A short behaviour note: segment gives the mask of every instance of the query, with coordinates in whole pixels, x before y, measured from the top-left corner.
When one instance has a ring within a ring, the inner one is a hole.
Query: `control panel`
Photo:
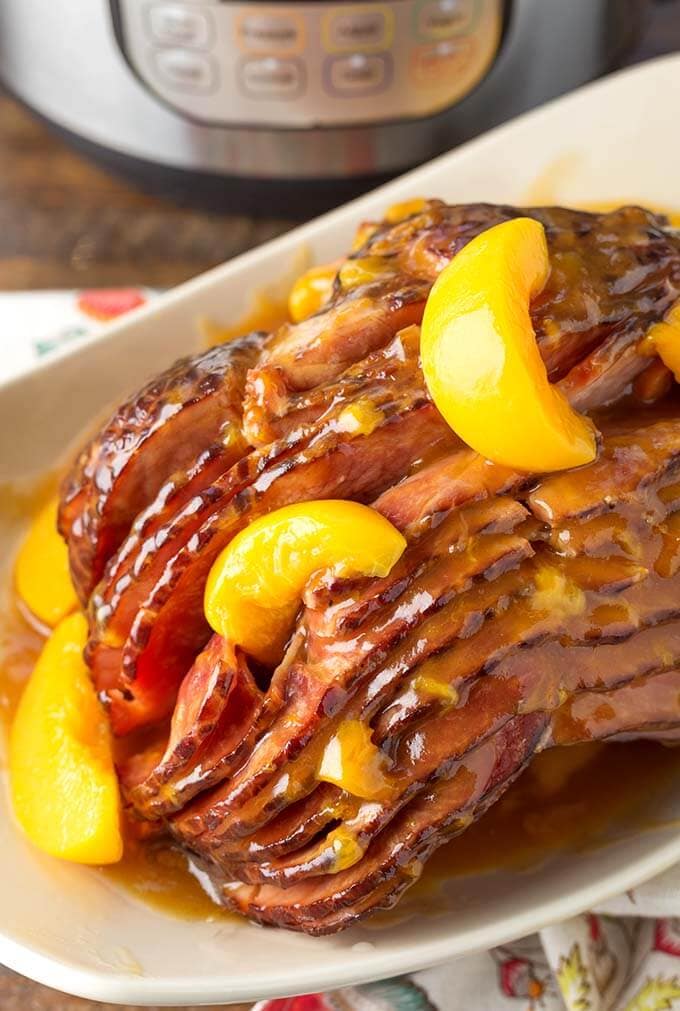
[[[504,0],[395,0],[391,2],[235,3],[217,0],[112,0],[118,36],[126,57],[140,79],[160,98],[188,117],[206,124],[286,128],[365,124],[427,116],[457,103],[476,86],[491,66],[500,44]]]

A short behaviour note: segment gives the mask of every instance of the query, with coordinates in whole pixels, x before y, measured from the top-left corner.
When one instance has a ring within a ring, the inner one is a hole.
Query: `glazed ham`
[[[262,342],[261,335],[251,335],[229,345],[213,348],[194,358],[179,361],[163,375],[154,379],[127,403],[121,406],[105,428],[82,450],[62,489],[59,528],[68,543],[72,578],[81,601],[86,602],[102,575],[107,561],[118,548],[137,517],[152,503],[159,509],[169,496],[166,482],[179,482],[184,489],[183,502],[197,490],[195,466],[201,459],[211,463],[203,483],[209,483],[218,473],[229,469],[245,448],[241,433],[241,406],[247,369],[254,364]],[[143,527],[149,520],[142,514],[135,527]],[[182,503],[176,501],[176,491],[172,509],[178,509]]]
[[[430,853],[486,811],[541,749],[596,739],[673,738],[680,728],[680,404],[666,371],[640,351],[642,338],[680,296],[680,241],[658,216],[632,206],[601,215],[555,208],[524,209],[431,202],[405,220],[363,227],[364,245],[340,266],[329,302],[317,315],[268,335],[253,335],[179,363],[128,401],[82,452],[64,486],[59,526],[68,543],[73,577],[89,615],[88,663],[117,735],[128,737],[119,772],[131,821],[172,835],[210,876],[223,902],[259,922],[320,934],[340,930],[378,908],[391,907],[418,877]],[[550,279],[530,312],[548,375],[580,410],[594,411],[601,436],[598,458],[586,467],[538,479],[486,461],[456,439],[428,397],[419,362],[419,324],[432,282],[453,256],[480,231],[521,214],[537,218],[545,227],[551,262]],[[202,611],[207,572],[222,548],[252,520],[284,505],[319,498],[345,498],[371,504],[404,533],[408,547],[387,577],[346,579],[320,572],[306,587],[294,632],[276,670],[266,670],[209,629]],[[329,747],[342,758],[343,740],[354,733],[368,738],[383,772],[363,787],[357,770],[330,781],[320,773]]]

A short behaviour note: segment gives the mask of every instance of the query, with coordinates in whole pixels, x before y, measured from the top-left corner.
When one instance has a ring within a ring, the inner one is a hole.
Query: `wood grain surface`
[[[0,94],[0,290],[125,285],[172,286],[286,230],[293,223],[282,219],[254,219],[194,210],[142,193],[88,163],[10,99]],[[113,1006],[62,995],[0,967],[0,1011],[99,1011]],[[680,49],[680,0],[667,0],[654,5],[649,30],[630,63]],[[128,1005],[125,1011],[138,1011]]]
[[[286,230],[292,222],[273,219],[259,220],[219,214],[174,205],[169,201],[143,194],[125,182],[106,173],[67,147],[65,143],[8,97],[0,96],[0,289],[9,290],[38,288],[95,287],[127,285],[172,286]]]
[[[0,967],[0,1011],[96,1011],[113,1008],[113,1005],[90,1001],[68,996],[46,987],[35,984],[11,972]],[[160,1011],[153,1008],[143,1008],[138,1005],[119,1005],[120,1011]],[[247,1011],[250,1005],[231,1005],[232,1011]],[[198,1011],[198,1006],[190,1005],[176,1011]],[[203,1011],[209,1011],[219,1005],[203,1006]]]

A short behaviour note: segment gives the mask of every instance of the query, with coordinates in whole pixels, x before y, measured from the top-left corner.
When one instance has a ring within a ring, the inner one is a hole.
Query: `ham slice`
[[[150,504],[171,475],[193,466],[196,459],[214,444],[231,445],[227,466],[245,449],[241,433],[242,402],[246,371],[255,362],[263,341],[263,335],[254,334],[180,361],[152,380],[117,410],[109,422],[82,450],[62,487],[59,528],[68,543],[72,577],[81,601],[86,601],[103,573],[107,560],[122,542],[137,515]]]

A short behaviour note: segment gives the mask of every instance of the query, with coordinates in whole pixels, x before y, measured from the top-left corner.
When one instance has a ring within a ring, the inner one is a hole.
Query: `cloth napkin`
[[[259,1002],[252,1011],[517,1011],[632,1011],[680,1011],[680,865],[647,883],[607,903],[602,908],[549,927],[533,935],[492,950],[452,960],[445,965],[410,975],[337,991]],[[0,332],[3,336],[0,363],[0,381],[25,370],[58,348],[102,330],[109,321],[157,296],[152,290],[130,288],[113,290],[59,291],[0,294]]]

